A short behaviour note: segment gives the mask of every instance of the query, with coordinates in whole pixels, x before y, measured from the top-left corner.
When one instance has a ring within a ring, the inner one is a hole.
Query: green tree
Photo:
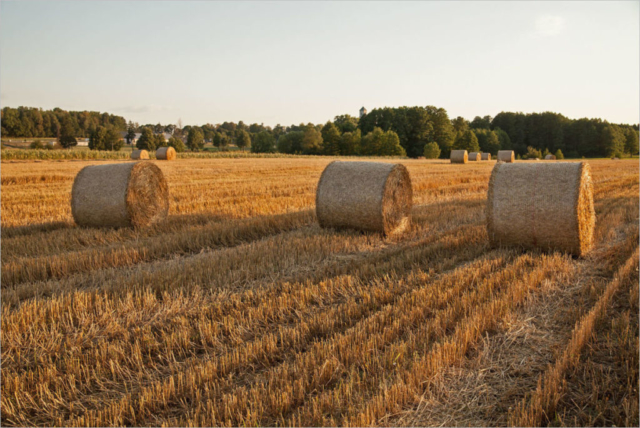
[[[113,128],[109,128],[106,132],[104,139],[104,150],[118,151],[123,147],[124,141],[117,130]]]
[[[361,132],[358,128],[353,132],[346,132],[342,134],[340,144],[340,151],[341,155],[348,156],[354,156],[360,154],[361,142]]]
[[[304,135],[302,141],[302,150],[303,154],[309,154],[314,155],[321,154],[323,149],[323,141],[321,133],[315,127],[311,126],[307,126],[304,131]]]
[[[256,135],[252,145],[251,146],[251,152],[256,153],[274,153],[276,150],[275,144],[276,145],[275,139],[271,133],[267,131],[261,131]]]
[[[72,136],[65,136],[61,135],[58,140],[61,146],[66,149],[77,145],[77,141],[76,137]]]
[[[488,115],[483,117],[477,116],[472,120],[469,126],[472,129],[487,129],[487,130],[491,129],[491,124],[492,120],[491,116],[488,116]]]
[[[135,133],[135,128],[134,124],[130,121],[129,120],[127,127],[127,132],[125,138],[126,138],[127,144],[132,144],[132,142],[135,137],[136,131]]]
[[[468,130],[463,133],[457,137],[453,145],[453,149],[458,150],[466,150],[469,152],[476,152],[480,151],[478,140],[475,133],[471,130]]]
[[[252,144],[251,143],[251,139],[249,133],[243,129],[237,131],[236,140],[235,142],[237,147],[240,148],[244,151],[244,147],[245,148]]]
[[[162,147],[166,146],[167,141],[163,133],[158,133],[157,135],[156,133],[154,137],[155,141],[155,145],[156,149]]]
[[[173,136],[167,142],[168,146],[172,147],[174,148],[176,152],[184,152],[186,148],[184,142],[180,138]]]
[[[512,150],[512,147],[511,140],[509,136],[505,131],[498,127],[496,127],[493,131],[497,136],[499,140],[500,146],[500,150]]]
[[[555,154],[557,160],[561,160],[564,159],[564,155],[560,149],[558,149]]]
[[[380,151],[379,155],[384,156],[406,156],[406,152],[400,144],[399,136],[394,131],[390,130],[384,133],[384,137],[380,146]]]
[[[423,153],[425,158],[430,159],[438,159],[441,153],[441,150],[438,144],[434,142],[425,145],[424,151]]]
[[[152,129],[148,127],[144,127],[141,132],[141,136],[139,138],[136,143],[136,148],[140,150],[155,151],[156,147],[155,145],[156,141]]]
[[[99,125],[91,134],[89,138],[89,149],[94,150],[105,150],[105,143],[107,131],[105,127]]]
[[[341,115],[335,117],[333,122],[342,134],[346,132],[351,132],[351,133],[355,132],[358,126],[358,119],[347,114]]]
[[[618,126],[608,124],[603,128],[602,135],[602,142],[605,156],[610,157],[622,157],[624,151],[626,139],[624,133]]]
[[[277,145],[278,152],[282,153],[293,154],[298,154],[302,152],[302,144],[304,137],[304,131],[292,131],[287,133],[280,136],[278,140]]]
[[[480,151],[490,153],[496,156],[501,147],[500,142],[498,135],[494,132],[488,129],[480,128],[472,129],[477,138]]]
[[[637,155],[639,151],[639,133],[634,129],[629,127],[625,129],[624,134],[625,132],[625,152],[630,155]]]
[[[457,137],[461,135],[469,129],[469,123],[467,120],[460,116],[456,117],[456,118],[451,120],[451,122],[453,129],[455,133],[454,139],[454,143]]]
[[[325,155],[334,156],[341,155],[340,151],[341,135],[339,130],[334,123],[328,121],[323,127],[321,132],[323,143],[323,149]]]
[[[400,145],[400,141],[398,136],[395,132],[390,130],[385,132],[380,128],[376,127],[374,130],[361,139],[361,154],[369,156],[405,156],[406,154],[404,148]]]
[[[189,131],[187,139],[187,147],[192,151],[197,151],[201,150],[204,146],[204,136],[201,130],[195,127],[191,127]]]
[[[523,159],[541,159],[542,155],[541,151],[531,146],[527,146],[527,152],[523,155]]]

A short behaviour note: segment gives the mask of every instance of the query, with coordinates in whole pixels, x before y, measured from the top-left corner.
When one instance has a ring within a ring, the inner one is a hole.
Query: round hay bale
[[[588,163],[560,162],[558,163],[522,163],[514,164],[498,163],[493,169],[489,184],[486,216],[489,239],[493,246],[519,246],[527,248],[540,248],[546,250],[557,250],[581,256],[591,249],[593,242],[593,232],[595,225],[595,214],[593,202],[593,187]]]
[[[149,158],[149,154],[147,150],[134,150],[136,151],[132,151],[130,158],[134,160],[148,160]]]
[[[470,154],[469,152],[468,159],[470,161],[480,161],[481,159],[481,152],[471,152]]]
[[[545,156],[545,160],[556,160],[556,156],[551,154],[549,154]]]
[[[515,152],[511,150],[499,150],[498,153],[497,160],[500,161],[509,163],[513,163],[515,160]]]
[[[159,160],[172,160],[176,159],[177,155],[175,149],[172,147],[161,147],[156,150],[156,158]]]
[[[466,164],[468,161],[468,154],[466,150],[452,150],[451,153],[450,157],[451,163],[459,163]]]
[[[350,228],[359,230],[381,232],[388,236],[400,233],[409,227],[411,218],[412,200],[412,187],[410,175],[404,165],[373,162],[354,162],[334,161],[325,168],[318,183],[316,198],[316,212],[319,224],[324,228]]]
[[[491,154],[489,153],[481,153],[481,160],[484,161],[490,161],[491,159]]]
[[[78,173],[73,183],[71,204],[72,214],[76,223],[81,226],[98,227],[143,227],[157,222],[166,218],[169,206],[169,193],[167,183],[161,170],[154,163],[141,162],[131,163],[87,166]]]

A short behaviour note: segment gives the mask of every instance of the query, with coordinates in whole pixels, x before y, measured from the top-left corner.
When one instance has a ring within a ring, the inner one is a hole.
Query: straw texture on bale
[[[515,160],[515,152],[511,150],[499,150],[498,153],[497,160],[500,161],[509,163],[513,163]]]
[[[156,150],[156,158],[159,160],[172,160],[176,159],[177,155],[175,149],[172,147],[161,147]]]
[[[169,195],[167,183],[161,170],[155,164],[143,162],[116,164],[87,166],[78,173],[73,183],[71,207],[74,220],[78,225],[93,227],[144,227],[162,220],[166,218],[169,206]]]
[[[325,168],[318,183],[316,198],[316,213],[320,227],[341,229],[350,228],[365,231],[372,231],[392,235],[400,233],[410,226],[412,203],[412,188],[410,176],[405,166],[398,164],[371,162],[352,162],[334,161]]]
[[[560,163],[522,163],[514,164],[498,163],[493,169],[489,184],[486,215],[488,236],[493,246],[518,246],[526,248],[540,248],[544,250],[557,250],[581,256],[592,248],[595,223],[595,214],[593,202],[593,187],[588,163],[558,162]]]
[[[490,161],[491,159],[491,154],[489,153],[481,153],[481,160],[484,161]]]
[[[481,159],[481,153],[479,152],[471,152],[470,154],[469,152],[468,159],[470,161],[480,161]]]
[[[149,155],[147,150],[134,150],[136,151],[132,151],[130,158],[134,160],[147,160],[149,159]]]
[[[556,160],[556,156],[551,154],[549,154],[545,156],[545,160]]]
[[[468,161],[468,154],[466,150],[452,150],[451,153],[450,157],[451,163],[461,163],[466,164]]]

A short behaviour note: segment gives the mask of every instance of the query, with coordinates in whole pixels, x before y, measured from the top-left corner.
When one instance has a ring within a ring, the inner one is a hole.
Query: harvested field
[[[413,185],[411,228],[398,238],[347,230],[321,229],[315,219],[316,185],[330,158],[178,159],[174,162],[150,161],[162,170],[170,188],[168,220],[146,229],[93,229],[74,226],[70,203],[73,178],[84,166],[116,162],[104,161],[2,163],[2,402],[2,425],[172,425],[416,425],[638,425],[638,237],[639,173],[637,160],[590,160],[596,217],[593,249],[583,260],[555,252],[490,247],[485,226],[485,209],[489,177],[495,162],[452,163],[448,160],[378,160],[406,165]]]

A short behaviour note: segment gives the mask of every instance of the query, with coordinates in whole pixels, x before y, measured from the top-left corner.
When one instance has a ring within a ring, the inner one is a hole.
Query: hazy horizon
[[[52,109],[106,111],[140,123],[176,123],[179,118],[186,124],[220,123],[224,121],[289,125],[303,122],[323,123],[342,113],[357,116],[359,108],[429,105],[445,108],[451,117],[494,116],[501,111],[556,112],[571,118],[600,118],[616,123],[639,123],[639,2],[538,2],[516,3],[490,2],[401,2],[301,3],[277,2],[0,2],[0,105],[13,107],[24,106]]]

